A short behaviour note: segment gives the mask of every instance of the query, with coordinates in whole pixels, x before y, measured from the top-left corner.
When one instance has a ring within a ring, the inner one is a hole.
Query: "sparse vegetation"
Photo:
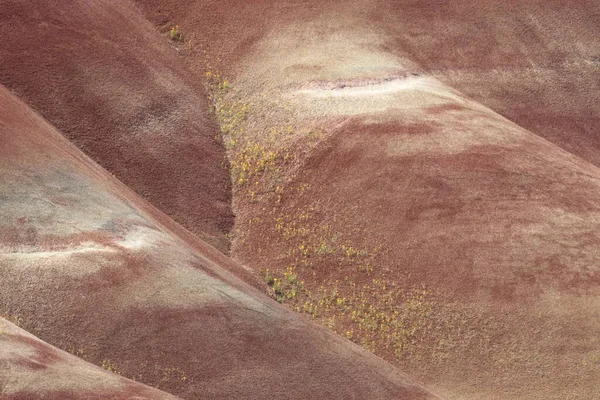
[[[437,303],[435,294],[429,288],[412,286],[398,279],[387,276],[377,267],[386,251],[381,245],[369,247],[342,233],[336,226],[348,224],[357,217],[332,218],[317,201],[303,207],[282,208],[276,199],[271,198],[270,206],[275,206],[275,215],[271,217],[271,228],[267,229],[274,254],[267,252],[269,259],[278,261],[263,271],[264,280],[272,297],[301,313],[307,314],[317,322],[384,358],[404,362],[426,358],[437,360],[445,359],[456,353],[456,348],[491,348],[488,329],[491,325],[484,316],[466,312],[463,307],[450,307]],[[247,219],[245,227],[252,232],[245,232],[250,236],[264,232],[269,218]],[[298,184],[286,190],[297,199],[312,189],[309,184]]]
[[[271,271],[267,268],[264,272],[264,279],[270,289],[270,293],[278,302],[282,303],[288,300],[295,299],[298,295],[299,291],[304,288],[304,282],[299,282],[293,267],[289,267],[284,273],[282,278],[278,278],[271,275]]]
[[[0,317],[1,317],[17,326],[22,327],[23,327],[24,323],[24,318],[20,315],[8,312],[0,312]]]
[[[7,323],[3,321],[4,322],[0,322],[0,336],[5,335],[7,333],[8,329],[8,325]]]
[[[316,321],[372,351],[382,355],[392,352],[399,359],[414,350],[428,325],[434,304],[430,291],[424,288],[406,288],[394,281],[375,273],[374,265],[381,250],[381,246],[370,249],[358,245],[340,234],[331,223],[325,223],[323,211],[316,202],[291,214],[283,213],[274,219],[274,232],[278,233],[280,241],[278,247],[288,249],[276,258],[288,263],[281,276],[273,269],[264,270],[264,277],[271,294],[277,301],[288,304],[299,312],[308,314]],[[312,277],[311,283],[299,282],[299,275],[308,276],[316,273],[315,268],[337,265],[337,270],[319,271],[319,277],[332,276],[319,286]],[[298,190],[304,192],[311,187],[302,184]],[[334,278],[340,273],[345,276],[341,281]]]
[[[365,272],[368,276],[373,270],[373,262],[382,247],[378,246],[371,249],[363,248],[357,244],[353,244],[351,240],[343,238],[341,234],[334,229],[332,223],[325,221],[323,212],[316,202],[293,214],[283,213],[274,219],[274,228],[283,243],[288,244],[287,256],[292,262],[305,267],[311,267],[320,262],[335,263],[340,271],[352,271]],[[301,193],[307,190],[307,186],[301,185],[297,192]]]
[[[179,387],[188,383],[188,375],[180,368],[175,366],[165,367],[157,364],[152,368],[146,371],[146,373],[133,376],[128,376],[126,377],[134,381],[146,382],[153,381],[156,388],[180,386]],[[116,362],[105,358],[99,365],[104,369],[118,375],[123,375],[121,370]],[[87,351],[82,348],[71,345],[67,347],[66,351],[86,361],[90,361]]]
[[[167,386],[172,387],[175,385],[180,386],[187,383],[188,377],[184,371],[178,367],[173,366],[169,367],[166,367],[156,364],[152,370],[151,368],[149,374],[152,378],[151,381],[156,382],[154,387],[158,388]],[[103,369],[118,375],[123,375],[117,363],[108,359],[104,359],[100,365]],[[86,350],[80,347],[71,345],[66,348],[66,351],[86,361],[90,361]],[[127,378],[137,381],[148,381],[149,376],[141,375],[142,374],[135,376],[127,376]]]
[[[170,29],[169,34],[170,39],[174,41],[181,42],[183,41],[183,36],[178,24]]]
[[[309,294],[303,304],[297,306],[297,311],[309,313],[314,319],[340,334],[345,336],[373,352],[383,352],[390,349],[398,359],[413,350],[428,322],[433,306],[429,291],[422,289],[403,290],[399,285],[384,279],[375,279],[358,285],[349,278],[342,282],[336,281],[327,287],[322,285],[315,294]]]
[[[383,278],[372,278],[365,281],[359,275],[372,275],[372,269],[357,268],[348,274],[343,281],[327,281],[324,285],[316,287],[298,281],[298,276],[294,267],[288,267],[281,278],[268,269],[264,272],[265,280],[269,286],[271,295],[279,302],[287,303],[298,312],[308,314],[316,321],[372,351],[380,353],[390,350],[398,357],[402,357],[405,353],[413,350],[422,332],[428,325],[434,304],[429,291],[423,288],[406,290],[394,282]],[[343,257],[348,261],[365,255],[365,252],[353,251],[351,246],[341,247]],[[303,244],[298,248],[302,257],[311,257],[317,253],[307,251],[308,247]],[[301,258],[300,265],[306,268],[309,263],[306,258]],[[360,279],[365,282],[357,284]]]
[[[66,351],[82,359],[87,360],[88,356],[83,348],[79,347],[75,347],[74,345],[71,345],[67,347]],[[104,367],[104,363],[102,366]]]
[[[156,386],[158,388],[166,386],[180,385],[185,384],[188,380],[187,375],[180,368],[176,367],[168,367],[164,368],[156,367],[162,371],[162,376],[160,380]]]
[[[382,245],[369,247],[343,235],[343,230],[335,227],[352,221],[334,221],[317,202],[298,208],[281,208],[284,197],[298,198],[310,192],[311,184],[302,183],[287,187],[294,177],[292,165],[298,162],[298,154],[308,154],[297,147],[302,141],[289,139],[295,137],[294,126],[262,128],[251,120],[255,107],[244,101],[233,85],[218,72],[207,70],[205,77],[210,94],[211,108],[221,128],[221,138],[227,150],[235,195],[257,205],[257,212],[236,226],[235,237],[239,244],[245,237],[254,237],[267,228],[269,241],[275,240],[280,251],[274,258],[277,262],[262,271],[267,291],[274,299],[310,316],[319,323],[381,356],[398,360],[413,356],[446,358],[450,349],[456,346],[454,332],[458,329],[466,329],[452,312],[437,305],[433,293],[425,287],[411,287],[382,275],[375,267],[378,263]],[[275,210],[271,227],[265,227],[268,218],[264,218],[262,209],[267,204]],[[325,136],[319,133],[310,139],[309,149]],[[433,327],[434,321],[443,324],[443,328]]]
[[[265,98],[264,94],[248,94],[237,88],[208,62],[205,80],[210,96],[210,110],[217,119],[230,164],[234,193],[241,212],[231,237],[244,254],[244,241],[252,243],[248,263],[262,268],[267,293],[277,301],[284,304],[380,356],[401,365],[428,359],[436,363],[476,348],[480,355],[499,351],[491,338],[492,324],[478,310],[465,310],[464,305],[439,304],[439,297],[429,288],[407,283],[395,273],[389,277],[385,272],[386,248],[368,239],[373,236],[368,226],[361,230],[356,227],[361,218],[344,209],[338,214],[325,207],[317,200],[310,202],[298,200],[309,196],[313,189],[309,183],[300,182],[296,173],[318,143],[326,137],[326,133],[309,125],[305,120],[295,124],[291,109],[277,99]]]
[[[290,123],[264,126],[251,121],[254,107],[248,102],[241,100],[241,94],[219,71],[211,67],[211,62],[206,62],[205,84],[209,94],[210,110],[215,116],[220,126],[221,136],[229,158],[232,180],[237,194],[242,195],[253,203],[264,197],[281,200],[285,182],[291,179],[290,173],[299,161],[297,154],[304,153],[315,145],[323,135],[313,128],[303,135],[298,133],[307,130]],[[297,150],[302,147],[302,152]]]
[[[103,360],[101,366],[103,368],[108,371],[118,375],[121,375],[121,373],[118,367],[113,361],[109,360]]]

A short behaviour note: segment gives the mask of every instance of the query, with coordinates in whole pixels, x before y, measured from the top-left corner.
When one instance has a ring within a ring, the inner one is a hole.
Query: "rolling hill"
[[[395,363],[450,398],[531,399],[594,398],[600,374],[598,363],[598,223],[600,178],[595,150],[598,88],[594,27],[599,22],[596,2],[549,4],[545,2],[405,2],[261,2],[250,5],[233,0],[214,8],[201,0],[180,5],[167,1],[156,4],[139,1],[146,15],[160,27],[164,21],[176,21],[189,38],[203,38],[202,49],[186,53],[189,68],[207,80],[215,113],[223,132],[232,170],[236,219],[232,256],[261,273],[270,284],[273,297]],[[305,283],[303,287],[286,283],[289,275]]]
[[[0,158],[2,205],[0,209],[0,277],[0,313],[19,319],[21,327],[43,340],[61,349],[76,349],[87,356],[87,360],[98,365],[107,363],[124,376],[184,398],[263,398],[270,396],[289,398],[307,398],[318,396],[333,398],[357,397],[423,399],[436,398],[420,385],[368,352],[286,309],[244,282],[242,278],[252,280],[247,271],[207,244],[196,238],[114,178],[70,143],[54,128],[4,88],[0,95]]]
[[[29,335],[7,324],[14,334],[87,356],[85,360],[181,398],[439,398],[426,387],[449,399],[595,399],[600,379],[600,166],[598,134],[600,7],[596,1],[551,2],[539,1],[327,1],[115,1],[50,3],[12,0],[0,3],[0,60],[0,151],[0,315],[11,316]],[[159,392],[112,377],[108,391],[119,385],[160,397]],[[69,357],[81,373],[81,382],[102,371]]]

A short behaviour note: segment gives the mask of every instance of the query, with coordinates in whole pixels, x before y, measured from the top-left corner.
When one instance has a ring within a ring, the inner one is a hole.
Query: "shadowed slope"
[[[24,328],[60,348],[82,348],[92,363],[110,359],[125,376],[186,398],[332,398],[430,399],[435,397],[384,362],[349,342],[301,318],[245,284],[222,267],[243,275],[242,269],[199,240],[174,233],[182,230],[161,213],[145,203],[66,141],[59,133],[3,89],[0,93],[0,160],[2,204],[0,211],[0,312],[20,317]]]
[[[223,149],[217,139],[218,131],[207,113],[208,107],[201,82],[189,78],[176,52],[165,37],[161,37],[129,1],[102,0],[93,2],[77,0],[59,2],[11,0],[0,3],[0,34],[4,39],[0,45],[0,82],[22,98],[53,124],[78,147],[146,199],[196,234],[225,251],[229,248],[225,236],[233,225],[230,181]]]
[[[227,8],[242,2],[231,1],[218,8],[222,30],[232,33],[226,37],[216,34],[213,49],[239,50],[225,66],[232,89],[214,94],[234,172],[258,165],[250,176],[239,173],[234,189],[237,220],[233,256],[263,272],[274,296],[369,349],[402,365],[448,396],[457,399],[595,399],[599,379],[600,229],[600,173],[598,168],[513,123],[441,82],[436,76],[451,77],[450,65],[461,60],[450,44],[426,47],[427,58],[414,57],[427,42],[426,34],[412,40],[405,24],[392,24],[396,16],[420,15],[422,2],[395,2],[382,12],[366,2],[262,2],[234,13]],[[585,72],[567,91],[573,118],[595,113],[591,65],[576,62],[573,70]],[[460,16],[477,7],[473,2],[431,3],[420,20],[421,31],[433,30],[441,39],[447,33],[432,24],[456,28],[458,37],[470,28],[444,19],[446,11],[462,5]],[[580,49],[565,57],[574,60],[595,47],[587,22],[570,37],[531,56],[532,64],[551,63],[554,55],[580,36]],[[203,15],[192,10],[205,2],[198,1],[168,10],[188,33],[210,38],[214,28],[200,23]],[[516,69],[507,71],[513,89],[523,82],[542,89],[546,83],[520,70],[520,60],[514,53],[510,61]],[[509,109],[536,110],[528,92],[498,97],[493,100]],[[555,86],[547,94],[556,112],[562,103],[561,91]],[[302,291],[285,282],[290,275],[306,282]],[[537,2],[509,2],[535,13]],[[476,49],[466,60],[486,64]],[[539,6],[540,19],[559,15]],[[581,2],[565,15],[583,16]],[[398,39],[407,34],[416,48],[411,49]],[[491,28],[508,47],[518,45]],[[433,72],[437,52],[445,63]],[[473,46],[479,50],[492,44],[484,39]],[[578,138],[585,143],[591,131],[585,129]],[[535,117],[542,128],[549,125],[544,118]],[[502,51],[490,59],[501,64]],[[524,54],[536,45],[524,43]]]
[[[38,399],[55,400],[122,400],[135,398],[141,400],[175,400],[176,397],[134,382],[90,364],[75,356],[62,351],[40,340],[0,317],[0,398],[4,400],[33,400]]]

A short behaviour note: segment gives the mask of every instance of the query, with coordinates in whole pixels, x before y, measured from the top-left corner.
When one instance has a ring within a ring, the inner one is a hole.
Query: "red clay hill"
[[[2,205],[0,209],[0,306],[1,312],[19,320],[22,327],[46,342],[65,350],[74,349],[96,365],[107,364],[124,376],[185,398],[237,398],[260,399],[273,396],[283,398],[375,398],[432,399],[437,397],[372,354],[288,310],[242,281],[245,271],[215,249],[190,235],[164,214],[148,204],[73,146],[52,126],[3,88],[0,93],[0,158]]]
[[[202,72],[209,59],[206,76],[232,168],[236,222],[232,256],[264,275],[274,297],[411,372],[444,395],[457,399],[595,399],[600,381],[599,341],[600,263],[600,172],[598,166],[598,42],[595,31],[600,22],[598,2],[487,1],[329,2],[260,1],[197,2],[139,2],[147,16],[161,28],[173,20],[193,43],[204,45],[184,58],[193,71]]]
[[[119,376],[118,371],[109,371],[92,365],[73,355],[58,349],[38,339],[4,319],[0,317],[0,366],[2,370],[0,377],[0,397],[4,400],[31,400],[36,399],[59,400],[71,400],[78,399],[101,400],[111,399],[116,400],[136,399],[143,400],[177,400],[174,396],[132,381]],[[111,364],[105,363],[106,367],[110,368]]]
[[[14,0],[0,3],[1,60],[0,80],[10,91],[0,91],[0,313],[16,318],[24,329],[52,345],[87,356],[88,361],[183,398],[437,398],[373,354],[382,357],[449,399],[596,399],[600,380],[600,166],[598,132],[600,7],[597,1],[362,1],[161,1],[31,2]],[[233,261],[205,241],[231,252]],[[168,34],[177,25],[174,41]]]
[[[0,34],[3,38],[0,48],[0,82],[29,104],[89,156],[138,193],[197,235],[224,251],[228,248],[227,234],[233,224],[231,205],[231,188],[225,155],[218,139],[218,130],[212,119],[207,116],[208,106],[201,81],[191,77],[181,65],[181,58],[144,18],[129,1],[109,0],[91,3],[83,0],[56,2],[11,0],[0,3]]]

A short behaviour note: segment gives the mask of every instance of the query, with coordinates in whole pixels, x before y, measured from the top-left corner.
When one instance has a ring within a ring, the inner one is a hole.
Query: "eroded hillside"
[[[60,350],[41,341],[5,319],[0,318],[0,366],[2,370],[0,377],[0,396],[3,400],[36,399],[58,400],[75,399],[103,400],[108,399],[121,400],[134,398],[142,400],[175,400],[178,398],[123,378],[109,361],[104,361],[104,369],[90,364],[80,359],[86,355],[80,353],[80,358]]]
[[[244,282],[251,279],[246,270],[204,242],[196,238],[114,178],[71,144],[53,127],[3,88],[0,93],[0,160],[2,204],[0,211],[0,314],[9,316],[26,330],[54,346],[86,356],[86,360],[129,378],[184,398],[264,398],[268,396],[299,398],[327,397],[344,399],[352,397],[426,399],[437,398],[420,385],[368,352],[288,310]]]
[[[584,2],[547,6],[545,2],[511,2],[507,4],[460,2],[410,2],[392,5],[375,2],[261,2],[253,5],[232,1],[215,8],[197,0],[181,6],[164,1],[159,7],[141,1],[145,13],[158,24],[178,23],[187,38],[186,61],[212,89],[213,110],[221,126],[232,169],[236,223],[233,256],[262,274],[273,297],[412,372],[450,398],[593,398],[599,377],[598,352],[598,239],[600,177],[594,153],[598,70],[593,57],[599,49],[592,30],[597,18],[597,5]]]
[[[85,398],[90,392],[159,396],[163,394],[110,375],[86,362],[184,398],[376,398],[427,399],[440,398],[395,368],[399,367],[449,399],[595,399],[600,379],[600,239],[600,177],[597,137],[600,45],[596,36],[600,10],[597,2],[495,1],[266,1],[78,1],[53,4],[15,0],[0,3],[1,68],[0,111],[0,312],[30,333],[6,323],[10,335],[0,329],[0,362],[10,367],[10,374],[0,372],[0,398],[24,390],[16,381],[28,374],[57,383],[58,373],[73,373],[72,398]],[[6,340],[20,336],[60,358],[61,364],[44,363],[35,373],[30,350],[7,351]],[[36,398],[53,395],[32,385],[25,396]],[[85,360],[67,357],[29,334]],[[106,392],[93,387],[105,381]]]
[[[134,190],[195,234],[226,252],[229,246],[227,236],[233,224],[231,205],[231,188],[225,154],[218,140],[218,129],[207,113],[207,101],[202,84],[187,73],[178,56],[130,1],[110,1],[94,2],[71,0],[58,3],[19,0],[0,3],[0,33],[4,39],[0,49],[0,82],[33,107],[85,153]]]

